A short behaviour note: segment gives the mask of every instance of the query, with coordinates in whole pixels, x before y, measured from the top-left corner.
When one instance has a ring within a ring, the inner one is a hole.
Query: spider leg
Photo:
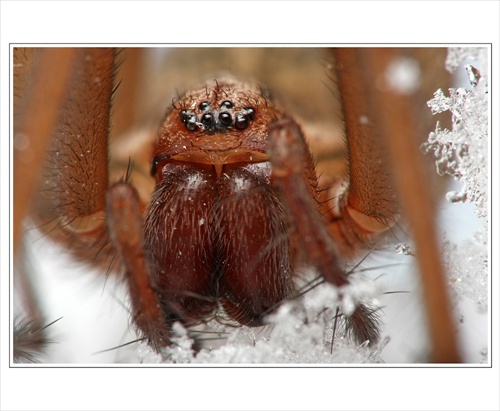
[[[338,250],[328,230],[318,209],[318,205],[315,201],[318,195],[317,186],[312,159],[299,127],[292,119],[284,119],[272,123],[269,130],[270,157],[273,170],[272,179],[273,185],[283,196],[292,220],[297,240],[307,259],[308,264],[317,269],[327,282],[339,287],[349,284],[348,279],[338,255]],[[380,333],[377,313],[360,303],[352,314],[345,317],[346,329],[360,344],[368,340],[373,344],[379,340]]]
[[[50,60],[46,63],[50,69],[54,69],[52,63],[61,61],[68,54],[66,79],[62,79],[55,85],[41,90],[46,93],[54,93],[59,89],[60,99],[47,99],[55,105],[54,112],[43,132],[48,148],[46,161],[39,184],[43,187],[36,193],[32,215],[36,222],[49,237],[63,244],[76,258],[100,264],[105,270],[109,269],[110,257],[117,252],[124,267],[131,295],[134,323],[148,337],[154,348],[166,345],[167,335],[156,296],[151,286],[144,258],[143,248],[142,205],[133,186],[125,182],[118,183],[108,188],[108,149],[111,103],[115,88],[116,50],[108,48],[76,49],[60,49],[35,51]],[[29,133],[31,111],[20,110],[19,133]],[[35,81],[36,86],[54,75],[43,71],[40,75],[43,81]],[[21,165],[22,161],[16,155],[16,167]],[[33,113],[46,113],[48,109],[38,111],[35,107]],[[33,140],[39,136],[31,133],[27,135]],[[33,174],[39,174],[38,168]]]
[[[14,48],[14,160],[15,164],[14,185],[14,202],[16,206],[14,213],[14,239],[16,248],[22,235],[21,230],[22,222],[32,201],[32,194],[34,190],[38,173],[44,160],[44,155],[55,125],[71,68],[71,63],[74,57],[74,49],[44,49],[38,52],[33,49]]]
[[[437,362],[460,362],[444,277],[444,272],[439,255],[433,218],[434,212],[424,172],[418,157],[417,143],[422,121],[414,111],[417,88],[410,82],[393,82],[390,75],[391,65],[406,57],[405,49],[352,49],[342,48],[335,51],[338,84],[343,106],[347,141],[349,168],[349,189],[339,203],[338,217],[332,222],[331,227],[337,224],[337,232],[350,234],[348,242],[354,246],[384,231],[384,226],[389,226],[398,219],[398,215],[404,212],[415,240],[427,309],[427,315],[432,346],[431,360]]]
[[[311,177],[310,170],[314,170],[311,156],[298,125],[292,119],[282,119],[271,124],[269,130],[269,145],[272,168],[272,184],[282,193],[293,221],[298,237],[308,260],[314,267],[318,267],[325,280],[339,287],[348,283],[347,276],[340,267],[340,261],[336,255],[336,250],[332,239],[321,219],[311,196],[316,187],[315,179]],[[306,181],[310,181],[309,188]],[[308,173],[309,177],[304,178]]]
[[[374,87],[374,82],[364,65],[363,52],[349,60],[347,49],[336,49],[334,54],[336,63],[338,90],[342,104],[344,116],[346,140],[346,152],[348,163],[348,185],[335,193],[337,202],[332,210],[331,204],[325,202],[324,213],[328,218],[330,231],[343,247],[343,253],[353,257],[359,250],[373,246],[373,240],[377,238],[396,222],[400,213],[400,206],[392,167],[389,160],[387,143],[379,124],[379,112],[376,101],[371,94]]]
[[[163,316],[157,296],[152,286],[144,254],[144,234],[141,205],[137,191],[131,184],[124,182],[117,182],[110,187],[107,194],[107,204],[108,226],[112,242],[119,255],[124,267],[132,304],[133,316],[132,322],[148,339],[150,345],[157,350],[169,344],[169,333],[163,320]]]
[[[109,132],[111,103],[114,86],[115,62],[115,49],[102,48],[82,49],[75,50],[71,63],[71,70],[58,111],[58,117],[53,128],[43,171],[38,173],[40,189],[36,194],[31,215],[41,230],[53,239],[65,245],[75,257],[87,261],[94,261],[107,270],[111,251],[106,225],[105,206],[108,184],[108,136]]]
[[[24,220],[28,214],[55,239],[63,241],[76,249],[87,250],[88,258],[96,256],[87,245],[98,237],[106,239],[103,212],[107,182],[107,135],[113,78],[114,52],[110,49],[91,50],[64,48],[44,48],[38,49],[16,48],[14,52],[14,199],[15,209],[13,226],[16,266],[14,282],[23,300],[25,320],[28,327],[35,326],[27,336],[36,335],[37,339],[31,344],[39,346],[39,352],[43,352],[46,328],[36,326],[46,323],[29,274],[24,262],[21,240]],[[99,115],[96,121],[91,120],[93,115]],[[84,234],[81,242],[78,231]],[[16,340],[16,345],[22,345]]]

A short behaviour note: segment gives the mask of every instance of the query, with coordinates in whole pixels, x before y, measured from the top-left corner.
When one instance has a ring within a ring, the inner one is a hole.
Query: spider
[[[109,271],[123,271],[130,293],[132,322],[155,351],[171,344],[172,326],[177,320],[190,327],[222,312],[226,320],[251,327],[265,324],[265,316],[299,293],[295,280],[302,266],[310,266],[326,281],[342,290],[349,282],[344,263],[362,255],[395,229],[407,204],[412,204],[393,170],[397,156],[389,154],[401,130],[401,119],[389,118],[392,109],[400,116],[409,106],[407,92],[394,91],[386,84],[374,87],[391,62],[406,55],[410,50],[380,49],[347,49],[325,50],[329,84],[338,88],[345,124],[347,168],[345,175],[319,177],[302,125],[291,113],[291,109],[264,86],[223,73],[175,97],[161,117],[158,132],[144,138],[153,147],[131,157],[125,177],[115,177],[124,171],[125,156],[107,159],[113,96],[125,89],[123,100],[139,97],[128,91],[127,77],[124,73],[122,86],[118,79],[127,66],[127,51],[133,64],[139,50],[89,49],[20,49],[15,50],[16,215],[15,220],[15,243],[20,236],[20,222],[27,213],[48,236],[65,246],[76,258]],[[343,316],[347,328],[358,343],[377,343],[380,333],[377,314],[370,306],[360,302],[352,313]],[[111,145],[128,144],[113,137],[127,127],[127,115],[119,114],[111,131]],[[447,342],[448,354],[435,354],[440,361],[456,360],[453,343]],[[439,326],[448,327],[444,297]],[[34,191],[35,178],[28,177],[41,173],[41,189]],[[40,107],[41,97],[51,92],[48,103]],[[21,189],[18,178],[27,181]],[[35,205],[28,209],[31,197]]]

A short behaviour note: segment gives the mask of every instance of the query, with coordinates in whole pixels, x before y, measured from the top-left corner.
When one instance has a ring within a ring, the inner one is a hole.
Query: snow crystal
[[[424,153],[433,153],[436,159],[436,168],[439,175],[451,175],[461,186],[459,190],[447,192],[446,199],[451,203],[468,202],[474,206],[474,213],[483,222],[480,230],[475,234],[471,232],[468,238],[457,243],[444,235],[442,246],[443,258],[448,274],[448,283],[456,313],[460,311],[458,307],[466,299],[476,305],[477,313],[486,315],[488,308],[489,263],[488,258],[488,165],[489,119],[488,72],[488,54],[486,48],[454,48],[449,50],[446,67],[450,71],[455,71],[462,67],[463,76],[469,84],[465,87],[450,88],[447,95],[441,90],[436,91],[433,98],[427,103],[433,113],[450,112],[452,120],[451,130],[442,129],[438,122],[434,132],[430,133],[428,141],[421,146]],[[484,349],[478,354],[483,360],[486,355]],[[458,322],[464,322],[464,317],[459,315]]]
[[[448,269],[450,288],[455,302],[460,301],[463,297],[468,298],[475,303],[479,313],[486,313],[488,306],[488,255],[485,247],[473,240],[466,240],[459,246],[449,241],[444,241],[443,246],[443,253],[446,265]]]
[[[488,77],[486,72],[479,77],[479,72],[471,66],[466,66],[471,84],[471,88],[449,88],[449,97],[441,90],[436,91],[434,98],[427,102],[433,114],[449,111],[452,116],[452,130],[441,129],[439,122],[434,132],[430,133],[428,141],[421,146],[425,153],[433,152],[436,159],[437,174],[443,175],[447,174],[451,176],[462,184],[462,190],[448,193],[447,197],[450,202],[469,201],[476,205],[476,214],[482,218],[487,218],[488,212],[488,104]]]
[[[449,48],[447,58],[445,64],[446,69],[451,73],[455,73],[458,68],[466,61],[473,60],[477,62],[481,65],[480,69],[486,70],[485,66],[487,62],[487,49],[478,47],[459,47],[457,48]]]
[[[339,325],[332,343],[334,323],[340,301],[338,290],[329,284],[321,284],[308,292],[300,299],[284,303],[278,310],[266,319],[267,325],[260,328],[251,328],[243,326],[232,328],[227,327],[224,342],[220,347],[205,346],[198,351],[194,348],[195,342],[189,332],[179,323],[174,324],[173,330],[172,345],[163,349],[161,355],[156,354],[143,342],[139,351],[141,363],[155,363],[164,362],[180,364],[193,363],[255,364],[272,363],[326,364],[331,363],[378,363],[383,362],[379,355],[389,340],[383,340],[377,347],[366,344],[357,346],[343,336],[343,331]],[[359,284],[354,284],[345,292],[353,302],[368,295],[374,295],[373,286],[367,285],[359,280]],[[221,330],[226,329],[220,324],[213,321],[206,325],[216,335],[221,335]]]
[[[405,243],[400,243],[394,246],[394,247],[397,253],[400,254],[413,256],[415,255],[411,248],[411,246]]]

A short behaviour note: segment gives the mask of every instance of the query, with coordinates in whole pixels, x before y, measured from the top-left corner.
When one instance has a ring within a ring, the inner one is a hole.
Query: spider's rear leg
[[[303,251],[308,264],[317,269],[327,282],[339,287],[349,284],[346,273],[341,267],[341,261],[337,255],[338,250],[319,211],[317,181],[311,156],[299,127],[292,119],[282,119],[271,124],[269,132],[270,156],[273,169],[273,184],[282,194],[293,222],[296,235],[300,247]],[[351,315],[345,317],[346,329],[360,344],[368,340],[372,343],[376,343],[380,336],[378,317],[375,312],[360,304]]]

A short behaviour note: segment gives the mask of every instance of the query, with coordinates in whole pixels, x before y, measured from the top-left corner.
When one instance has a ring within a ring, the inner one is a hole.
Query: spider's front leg
[[[157,350],[169,344],[170,332],[165,326],[159,302],[151,283],[144,252],[144,231],[140,200],[136,189],[130,184],[126,182],[117,182],[110,187],[107,194],[107,205],[108,225],[112,241],[123,265],[128,284],[132,306],[132,322],[148,340],[150,345]]]
[[[273,185],[282,195],[285,200],[294,226],[296,237],[307,263],[316,269],[324,278],[328,282],[340,288],[341,295],[343,286],[350,284],[345,271],[341,268],[342,264],[338,254],[342,248],[336,245],[318,209],[321,203],[313,162],[301,131],[297,124],[292,119],[285,119],[272,122],[269,131],[269,145],[270,155],[273,171]],[[359,304],[352,314],[345,317],[347,332],[352,335],[359,344],[368,341],[375,343],[379,340],[380,334],[378,318],[375,312],[363,304]]]

